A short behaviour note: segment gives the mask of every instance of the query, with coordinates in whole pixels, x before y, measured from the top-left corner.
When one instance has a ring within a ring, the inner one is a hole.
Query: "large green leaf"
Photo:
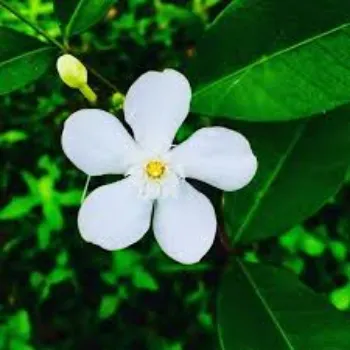
[[[65,37],[70,37],[70,36],[81,32],[87,29],[101,20],[113,3],[115,3],[115,0],[54,0],[55,10],[56,14],[62,25]]]
[[[251,183],[245,188],[239,191],[225,194],[223,205],[226,224],[226,229],[231,241],[249,242],[282,233],[315,212],[338,190],[346,175],[350,162],[350,106],[344,106],[324,115],[307,120],[279,123],[236,123],[238,128],[250,141],[259,163],[257,174]]]
[[[257,121],[296,119],[325,111],[350,101],[350,1],[341,0],[298,0],[241,0],[232,2],[217,18],[210,27],[199,44],[197,57],[192,62],[189,73],[194,90],[192,111],[212,116],[226,117]]]
[[[40,41],[33,37],[25,35],[9,28],[0,27],[0,40],[1,44],[0,55],[0,95],[14,91],[37,79],[47,71],[53,63],[56,56],[56,49],[46,45]]]
[[[336,350],[349,350],[350,338],[350,317],[337,311],[322,297],[316,294],[303,285],[291,272],[261,265],[235,261],[223,277],[218,298],[218,327],[221,346],[223,350]]]

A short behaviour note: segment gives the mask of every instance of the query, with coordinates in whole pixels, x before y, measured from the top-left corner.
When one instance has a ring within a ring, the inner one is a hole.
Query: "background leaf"
[[[139,267],[134,271],[133,276],[133,283],[136,288],[152,291],[156,291],[160,288],[157,282],[151,274],[143,268]]]
[[[24,340],[28,340],[30,338],[31,332],[31,326],[29,316],[27,311],[25,310],[20,310],[12,317],[8,325],[10,330],[15,336]]]
[[[39,200],[36,198],[32,196],[23,196],[21,197],[17,196],[19,197],[14,197],[5,207],[0,210],[0,220],[12,220],[21,218],[27,215],[33,208],[39,204]]]
[[[273,349],[284,350],[314,350],[347,349],[350,339],[350,318],[331,307],[324,298],[315,294],[300,282],[291,272],[257,264],[242,263],[237,259],[223,276],[218,299],[218,319],[219,335],[222,349],[227,350],[239,349],[244,350],[269,350]]]
[[[245,188],[239,191],[225,194],[224,201],[224,211],[227,232],[232,241],[249,242],[280,234],[314,213],[336,192],[344,180],[350,163],[350,114],[349,107],[342,107],[324,116],[309,120],[285,123],[266,123],[245,124],[241,126],[240,130],[252,144],[252,148],[257,157],[259,165],[257,174],[251,183]]]
[[[0,95],[8,93],[21,88],[37,79],[47,71],[53,63],[56,56],[56,49],[46,45],[33,37],[25,35],[9,28],[0,27],[0,40],[1,44],[0,57]]]
[[[102,319],[106,319],[112,316],[116,311],[119,305],[120,301],[120,297],[116,294],[112,294],[110,295],[104,295],[101,301],[99,309],[99,318]]]
[[[328,110],[350,101],[350,2],[342,0],[319,0],[316,6],[313,1],[297,0],[243,0],[232,2],[217,18],[209,28],[199,45],[197,57],[193,60],[189,74],[195,88],[192,111],[212,116],[223,116],[248,120],[279,120],[294,119]],[[315,16],[315,5],[318,11]]]
[[[10,130],[6,132],[0,134],[0,145],[9,145],[26,140],[27,140],[28,136],[24,131],[20,130]]]
[[[86,30],[93,25],[100,21],[114,2],[116,0],[54,0],[56,14],[62,25],[65,37],[68,37]]]

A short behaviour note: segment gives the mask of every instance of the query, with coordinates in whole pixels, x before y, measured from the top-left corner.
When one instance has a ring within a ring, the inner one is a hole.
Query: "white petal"
[[[197,179],[205,182],[211,185],[226,191],[231,191],[239,189],[243,187],[249,183],[255,174],[257,169],[257,161],[246,138],[238,132],[221,127],[210,127],[201,129],[196,132],[187,140],[175,148],[171,152],[171,160],[181,168],[185,177]]]
[[[205,255],[212,245],[215,237],[216,229],[216,218],[214,209],[208,198],[184,181],[180,186],[177,197],[172,197],[160,198],[156,203],[153,226],[155,236],[163,251],[173,259],[184,264],[192,264],[197,262]]]
[[[189,110],[191,95],[191,89],[188,80],[180,73],[174,70],[167,69],[162,72],[150,71],[144,74],[136,80],[127,93],[124,105],[125,118],[133,130],[135,139],[145,148],[154,152],[160,152],[168,150],[170,148],[176,132],[188,114]]]
[[[117,174],[124,173],[130,165],[133,156],[136,151],[136,144],[132,138],[117,118],[110,114],[104,111],[96,109],[84,109],[72,114],[65,122],[61,140],[64,152],[71,161],[82,171],[89,175]]]
[[[81,235],[87,241],[97,245],[107,250],[114,250],[124,248],[140,240],[149,229],[152,209],[152,201],[144,199],[139,196],[138,190],[128,178],[121,181],[101,187],[92,192],[86,199],[80,209],[78,217],[78,224]]]

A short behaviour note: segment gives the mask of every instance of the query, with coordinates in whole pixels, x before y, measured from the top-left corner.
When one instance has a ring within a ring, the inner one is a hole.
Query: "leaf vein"
[[[42,47],[38,49],[33,50],[19,56],[14,57],[4,61],[0,62],[0,67],[5,66],[5,65],[13,62],[19,59],[24,58],[28,56],[35,55],[33,54],[39,53],[43,51],[48,51],[53,49],[53,47],[48,46],[46,47]]]
[[[78,15],[79,12],[83,5],[85,1],[86,0],[80,0],[80,1],[76,7],[66,27],[66,36],[68,37],[71,33],[71,27],[72,27],[75,20]]]
[[[291,343],[288,338],[288,336],[285,332],[279,321],[278,321],[273,312],[269,306],[267,302],[261,293],[257,285],[252,278],[242,262],[241,261],[237,259],[237,261],[252,288],[266,310],[276,328],[279,332],[286,344],[290,350],[295,350],[294,346]]]
[[[241,237],[246,228],[250,223],[252,219],[259,207],[268,190],[280,172],[288,158],[291,154],[300,139],[306,128],[308,121],[305,121],[298,129],[282,157],[280,159],[277,163],[270,176],[266,180],[265,184],[255,198],[255,199],[243,222],[237,232],[234,238],[234,242],[237,242]]]
[[[272,59],[290,51],[292,51],[298,48],[313,42],[319,39],[335,33],[339,31],[344,31],[345,34],[350,37],[350,35],[345,29],[349,27],[349,23],[347,23],[332,29],[326,32],[307,39],[298,43],[276,52],[267,57],[262,57],[256,61],[234,72],[220,78],[211,83],[206,84],[201,88],[194,92],[193,96],[194,98],[199,95],[206,91],[227,80],[243,73],[247,70],[255,67],[268,60]]]

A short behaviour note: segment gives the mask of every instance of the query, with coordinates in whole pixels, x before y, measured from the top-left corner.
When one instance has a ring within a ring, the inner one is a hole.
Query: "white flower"
[[[116,117],[106,112],[96,109],[85,109],[72,114],[65,123],[62,138],[63,149],[68,158],[81,170],[89,175],[124,174],[126,178],[118,182],[103,186],[95,190],[87,197],[79,211],[78,224],[82,236],[85,240],[108,250],[122,249],[140,240],[149,229],[154,204],[153,230],[156,238],[163,251],[172,258],[184,264],[191,264],[197,262],[203,257],[213,244],[217,225],[214,208],[207,198],[188,183],[184,178],[191,178],[199,180],[226,191],[238,190],[249,183],[257,170],[257,161],[246,138],[237,132],[221,127],[201,128],[182,144],[172,148],[172,143],[176,132],[188,114],[191,96],[191,88],[186,78],[177,71],[168,69],[161,72],[150,71],[144,74],[132,85],[127,94],[124,105],[125,119],[133,131],[134,139],[128,133]]]

